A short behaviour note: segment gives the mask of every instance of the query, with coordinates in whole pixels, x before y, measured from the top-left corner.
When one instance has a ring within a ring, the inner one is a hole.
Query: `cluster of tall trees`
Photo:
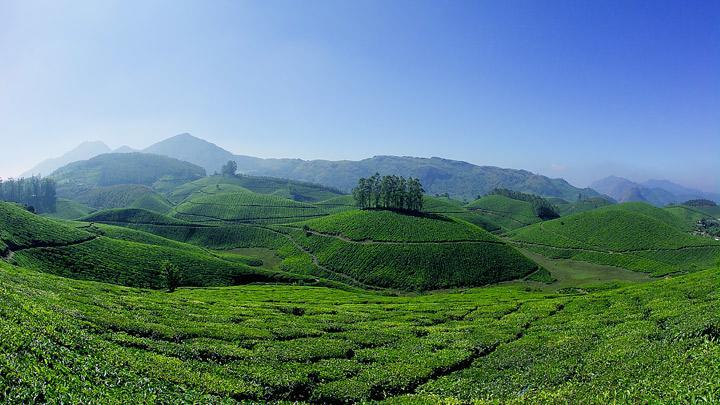
[[[535,195],[502,188],[496,188],[487,195],[501,195],[512,199],[529,202],[531,205],[536,216],[544,220],[554,219],[560,217],[556,207],[545,199],[539,196]]]
[[[362,209],[374,208],[404,210],[408,211],[421,212],[423,205],[423,196],[424,190],[419,179],[413,178],[405,178],[401,176],[391,175],[381,176],[377,173],[369,178],[363,178],[359,179],[357,187],[353,189],[352,194],[358,206]]]
[[[4,180],[0,178],[0,200],[20,203],[37,212],[56,212],[56,185],[53,179],[37,177],[34,176],[29,178],[11,179]]]

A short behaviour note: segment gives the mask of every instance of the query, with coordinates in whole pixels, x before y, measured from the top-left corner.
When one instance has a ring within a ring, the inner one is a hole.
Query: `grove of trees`
[[[223,176],[233,176],[236,174],[237,170],[237,164],[236,162],[231,160],[222,166],[221,171]]]
[[[531,205],[536,216],[544,220],[554,219],[560,217],[556,207],[545,199],[539,196],[535,195],[502,188],[497,188],[488,193],[488,195],[501,195],[512,199],[529,202]]]
[[[406,179],[402,176],[388,175],[382,177],[377,173],[369,178],[363,178],[359,179],[357,187],[353,189],[352,194],[358,206],[362,209],[376,208],[383,209],[391,209],[420,212],[423,206],[423,194],[425,190],[423,189],[419,179],[413,178]]]
[[[0,179],[0,200],[5,201],[20,203],[37,212],[56,212],[56,185],[54,180],[47,178],[43,178],[34,176],[29,178],[11,179],[4,180]]]

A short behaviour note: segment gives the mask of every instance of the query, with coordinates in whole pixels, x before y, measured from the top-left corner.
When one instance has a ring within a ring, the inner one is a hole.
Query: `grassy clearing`
[[[583,295],[563,295],[524,291],[519,287],[506,286],[404,297],[394,297],[313,287],[263,286],[181,289],[173,294],[65,279],[0,264],[0,353],[12,354],[0,356],[0,402],[165,402],[306,401],[330,403],[384,400],[393,403],[465,403],[479,400],[507,403],[564,402],[690,402],[719,400],[716,382],[720,377],[720,298],[716,287],[720,282],[720,271],[716,270],[614,290]]]

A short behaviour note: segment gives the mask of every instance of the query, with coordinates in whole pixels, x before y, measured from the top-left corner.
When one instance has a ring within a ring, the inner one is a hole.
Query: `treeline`
[[[513,199],[528,202],[530,203],[536,216],[544,220],[554,219],[560,217],[556,207],[544,198],[533,194],[524,193],[502,188],[496,188],[487,195],[501,195]]]
[[[29,178],[12,179],[4,180],[0,179],[0,200],[18,203],[25,205],[32,211],[37,212],[56,212],[56,185],[53,179],[43,178],[33,176]]]
[[[358,206],[362,209],[373,208],[392,209],[418,212],[422,210],[423,204],[423,196],[424,190],[419,179],[413,178],[406,179],[401,176],[381,176],[377,173],[369,178],[363,178],[359,179],[357,187],[353,189],[352,194]]]
[[[695,207],[714,207],[718,205],[713,201],[706,199],[695,199],[693,200],[689,200],[683,203],[683,205]]]

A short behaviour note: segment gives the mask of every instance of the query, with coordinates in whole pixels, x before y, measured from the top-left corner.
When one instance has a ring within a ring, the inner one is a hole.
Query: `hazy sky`
[[[103,140],[113,148],[125,144],[140,148],[180,132],[189,132],[238,153],[266,157],[357,159],[383,154],[447,157],[476,163],[527,169],[582,185],[612,173],[633,178],[663,177],[708,189],[720,190],[720,1],[503,1],[255,1],[60,1],[0,0],[0,176],[16,175],[45,158],[61,154],[85,140]]]

